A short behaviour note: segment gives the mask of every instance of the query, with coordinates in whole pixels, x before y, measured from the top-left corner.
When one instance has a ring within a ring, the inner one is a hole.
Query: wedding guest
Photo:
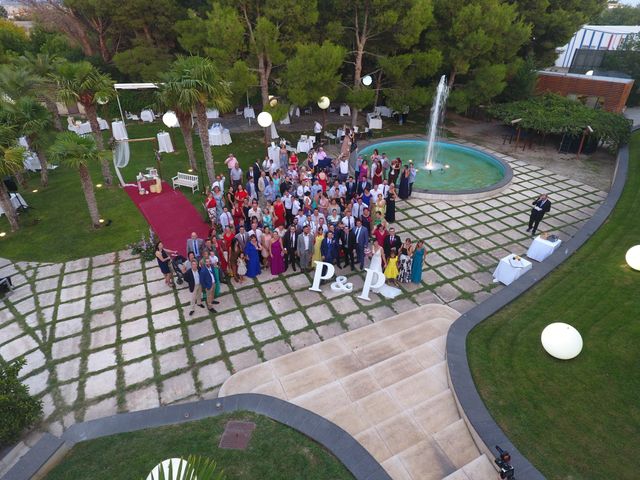
[[[282,239],[277,232],[273,232],[273,237],[270,248],[270,252],[271,264],[270,266],[272,275],[279,275],[285,272],[285,251]]]
[[[393,249],[398,252],[402,245],[401,239],[395,234],[395,228],[389,228],[389,236],[385,240],[383,246],[386,257],[389,258],[391,250]]]
[[[357,255],[357,260],[360,266],[360,269],[363,270],[365,257],[364,252],[369,243],[369,230],[363,226],[363,223],[361,219],[356,220],[356,227],[354,232],[356,249]]]
[[[415,167],[412,160],[409,160],[409,169],[410,173],[409,178],[409,195],[413,194],[412,193],[413,186],[418,172],[417,168]]]
[[[408,199],[410,195],[409,190],[409,179],[410,173],[409,166],[405,165],[403,169],[400,177],[399,190],[399,197],[403,200]]]
[[[202,293],[202,289],[200,281],[200,268],[197,261],[195,259],[190,262],[190,268],[185,271],[184,278],[187,283],[189,291],[191,294],[189,316],[193,315],[195,305],[197,304],[202,308],[206,307],[201,301]]]
[[[243,283],[245,279],[245,277],[247,273],[247,262],[245,254],[241,252],[237,260],[237,279],[239,283]]]
[[[215,274],[213,270],[212,261],[211,257],[205,259],[204,267],[200,271],[200,282],[204,291],[206,292],[207,308],[208,306],[209,311],[215,313],[213,305],[219,303],[218,301],[214,300],[215,290]]]
[[[530,214],[527,232],[532,231],[532,236],[535,236],[539,225],[545,214],[550,211],[551,203],[549,199],[547,194],[542,194],[532,203],[533,207]]]
[[[411,271],[411,282],[416,283],[421,283],[422,277],[422,271],[424,260],[426,253],[426,248],[423,240],[419,240],[416,244],[413,254],[412,260]]]
[[[295,225],[291,225],[288,230],[284,235],[283,239],[283,243],[285,251],[285,271],[291,265],[294,272],[296,271],[297,255],[297,242],[298,234]]]
[[[313,238],[310,232],[310,226],[306,225],[303,229],[303,235],[298,236],[297,243],[297,251],[301,270],[306,271],[310,268],[311,262],[311,258],[313,254],[314,242]]]
[[[388,193],[386,200],[386,207],[385,218],[388,223],[395,223],[395,206],[397,197],[394,185],[390,185]]]
[[[392,282],[394,285],[399,286],[397,279],[399,273],[397,265],[398,260],[396,250],[392,249],[388,258],[387,256],[387,263],[384,271],[384,275],[387,280]]]
[[[413,252],[413,248],[411,239],[407,238],[401,248],[399,252],[398,263],[399,267],[398,268],[399,272],[397,278],[399,283],[409,283],[411,280],[411,273],[412,261],[411,256]]]
[[[170,265],[171,258],[169,254],[177,254],[177,251],[173,250],[165,249],[163,244],[161,241],[156,244],[155,250],[155,254],[159,268],[164,276],[165,284],[168,286],[174,286],[172,278],[173,274]]]
[[[247,261],[247,271],[246,276],[250,278],[254,278],[258,276],[261,272],[260,262],[261,252],[262,247],[259,244],[255,234],[250,236],[249,243],[245,247],[244,251]]]

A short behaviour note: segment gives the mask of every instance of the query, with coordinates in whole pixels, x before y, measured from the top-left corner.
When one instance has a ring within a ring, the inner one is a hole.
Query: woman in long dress
[[[407,238],[402,246],[400,250],[399,259],[399,266],[398,281],[401,283],[409,283],[411,280],[411,275],[412,261],[411,257],[413,248],[411,239]]]
[[[386,205],[385,218],[388,223],[395,223],[395,213],[396,193],[394,185],[390,185],[386,201]]]
[[[371,253],[372,253],[370,264],[368,268],[382,274],[384,273],[383,266],[385,259],[383,247],[374,239],[372,243]]]
[[[313,251],[311,266],[314,267],[314,261],[322,261],[321,244],[324,237],[323,231],[320,228],[316,234],[314,249],[314,253]]]
[[[272,275],[278,275],[282,274],[285,270],[284,253],[284,248],[282,243],[282,239],[277,232],[273,232],[273,239],[271,245],[271,266],[270,266]]]
[[[401,168],[402,163],[400,158],[396,157],[391,163],[391,166],[389,176],[389,185],[395,185]]]
[[[409,181],[410,173],[409,166],[405,165],[400,177],[399,190],[399,196],[402,200],[406,200],[409,196]]]
[[[229,259],[229,267],[230,273],[237,282],[240,276],[238,270],[238,260],[242,251],[239,244],[238,239],[234,238],[230,242]]]
[[[260,259],[260,252],[262,248],[258,243],[256,235],[251,235],[249,243],[245,246],[245,254],[247,258],[247,271],[246,276],[250,278],[254,278],[258,276],[261,272]]]
[[[164,277],[165,282],[167,286],[174,286],[172,276],[173,278],[173,274],[169,264],[170,264],[171,258],[169,254],[176,254],[177,252],[173,250],[165,249],[162,242],[158,242],[156,246],[155,253],[158,265]]]
[[[266,269],[269,265],[270,258],[271,252],[271,244],[273,240],[272,234],[269,228],[265,227],[263,233],[261,237],[261,244],[262,248],[261,253],[262,255],[263,265]]]
[[[411,282],[416,283],[420,283],[422,279],[422,269],[426,252],[426,248],[423,241],[419,240],[416,245],[414,249],[412,260],[411,271]]]

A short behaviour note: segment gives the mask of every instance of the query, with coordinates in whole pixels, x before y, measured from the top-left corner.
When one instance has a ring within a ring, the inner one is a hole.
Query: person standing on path
[[[314,240],[310,232],[310,225],[305,225],[303,229],[303,234],[298,236],[297,243],[297,250],[299,261],[300,267],[303,272],[308,271],[311,265],[311,259],[313,254],[314,248]]]
[[[188,285],[189,290],[191,294],[189,316],[193,315],[195,305],[198,304],[201,308],[205,307],[201,300],[202,292],[202,286],[200,280],[200,272],[201,270],[196,260],[191,260],[191,268],[186,271],[184,278]]]
[[[535,236],[538,228],[539,224],[543,218],[545,213],[549,212],[551,207],[551,203],[549,199],[547,194],[541,194],[533,203],[533,207],[530,214],[527,232],[532,231],[532,236]]]
[[[211,258],[206,258],[204,267],[200,271],[200,282],[202,286],[206,292],[206,296],[207,306],[210,312],[215,313],[213,305],[218,303],[220,303],[214,300],[215,282],[215,272],[214,274]]]

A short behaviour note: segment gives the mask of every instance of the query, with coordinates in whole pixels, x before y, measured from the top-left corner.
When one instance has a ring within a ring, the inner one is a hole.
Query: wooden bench
[[[183,186],[191,188],[193,194],[197,190],[199,190],[198,180],[198,176],[180,172],[178,172],[176,176],[172,178],[173,188],[176,189],[176,186]]]

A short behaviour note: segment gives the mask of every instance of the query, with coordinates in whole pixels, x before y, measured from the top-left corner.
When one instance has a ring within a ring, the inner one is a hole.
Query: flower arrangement
[[[148,238],[143,234],[140,241],[136,243],[127,246],[131,249],[131,254],[139,254],[144,261],[149,261],[155,259],[155,244],[157,240],[154,233],[150,227]]]

